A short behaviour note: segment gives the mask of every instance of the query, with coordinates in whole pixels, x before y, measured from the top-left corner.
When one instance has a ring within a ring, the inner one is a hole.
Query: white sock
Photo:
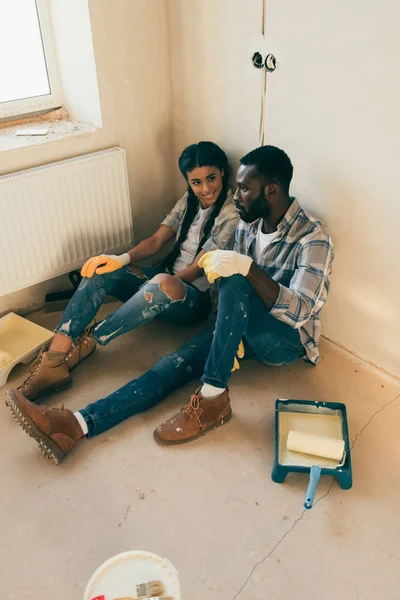
[[[88,433],[88,427],[86,421],[80,412],[78,411],[79,412],[74,412],[74,415],[78,421],[80,425],[84,435],[86,436]]]
[[[215,398],[220,395],[224,392],[226,388],[222,388],[216,387],[206,383],[204,383],[201,389],[201,393],[202,397],[207,399],[211,399]]]

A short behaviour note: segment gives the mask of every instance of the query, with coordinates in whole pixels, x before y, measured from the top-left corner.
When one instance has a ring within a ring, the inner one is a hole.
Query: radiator
[[[133,246],[132,217],[127,176],[125,152],[117,147],[23,171],[0,176],[0,295],[4,295],[63,274],[80,267],[88,257],[105,252],[119,252]]]

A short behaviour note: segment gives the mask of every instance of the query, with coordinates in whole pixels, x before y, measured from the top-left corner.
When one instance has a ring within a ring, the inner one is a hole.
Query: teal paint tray
[[[352,485],[352,472],[346,407],[343,403],[321,402],[289,399],[285,400],[277,399],[275,407],[275,457],[272,475],[272,480],[277,483],[283,483],[289,472],[308,473],[310,477],[304,507],[308,509],[312,507],[318,482],[321,475],[329,475],[336,477],[342,489],[350,489]],[[311,434],[331,437],[344,440],[344,452],[341,460],[334,460],[291,451],[287,449],[287,437],[290,430],[295,430]]]

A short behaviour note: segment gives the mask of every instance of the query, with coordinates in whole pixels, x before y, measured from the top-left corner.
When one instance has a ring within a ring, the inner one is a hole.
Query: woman
[[[69,386],[72,382],[70,371],[95,350],[96,344],[105,345],[115,338],[148,322],[158,315],[175,324],[191,324],[208,317],[212,307],[210,288],[203,270],[196,264],[203,254],[211,250],[228,247],[239,219],[229,188],[230,169],[226,154],[213,142],[201,142],[186,148],[179,159],[179,169],[188,183],[188,190],[171,211],[154,234],[123,255],[102,255],[89,259],[82,268],[83,279],[70,302],[56,331],[48,352],[43,349],[30,369],[30,375],[19,389],[28,400],[35,401],[47,394]],[[106,295],[112,295],[125,303],[115,311],[93,327],[87,327],[97,313]],[[175,244],[171,252],[162,265],[138,268],[135,263],[156,255],[174,238]]]

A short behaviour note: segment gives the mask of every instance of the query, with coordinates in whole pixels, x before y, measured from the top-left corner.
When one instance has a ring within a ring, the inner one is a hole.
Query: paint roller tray
[[[0,387],[4,386],[11,371],[16,364],[21,363],[28,363],[33,360],[42,346],[52,339],[54,333],[14,313],[9,313],[0,319],[0,359],[3,358],[0,362]]]
[[[346,407],[343,403],[321,402],[290,399],[286,400],[277,400],[275,408],[275,457],[272,478],[276,483],[282,483],[289,472],[310,473],[312,467],[317,466],[321,467],[321,474],[331,475],[337,478],[342,489],[349,489],[352,485],[352,473]],[[291,451],[287,447],[287,438],[290,430],[295,430],[310,434],[331,437],[337,439],[344,440],[344,455],[341,461],[313,456]]]

